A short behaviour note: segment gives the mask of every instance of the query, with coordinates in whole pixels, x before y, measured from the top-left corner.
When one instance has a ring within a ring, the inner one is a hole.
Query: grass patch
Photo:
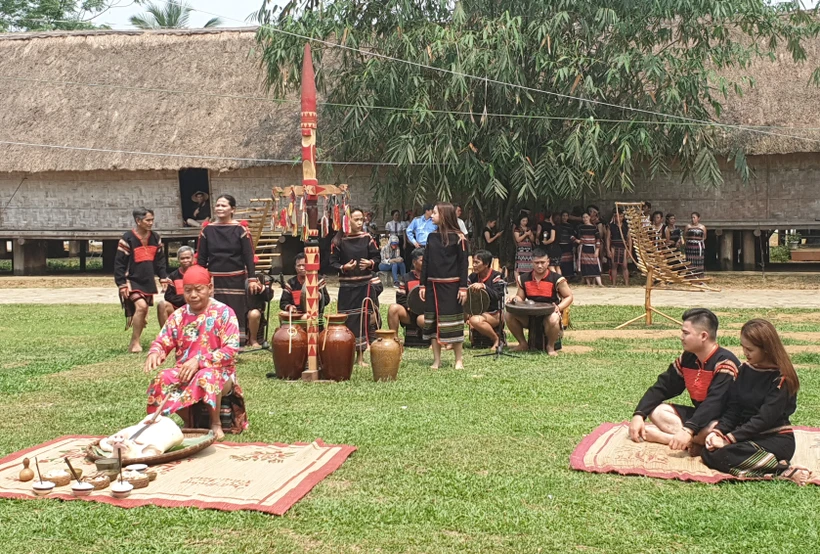
[[[496,361],[466,353],[466,371],[453,371],[451,353],[440,371],[430,370],[431,354],[426,350],[408,350],[396,383],[373,383],[369,370],[355,369],[352,381],[338,384],[283,383],[263,377],[273,367],[267,352],[243,356],[237,372],[247,395],[251,428],[237,441],[310,441],[319,437],[330,443],[355,444],[360,450],[282,518],[253,513],[146,507],[130,510],[83,502],[0,500],[0,547],[5,552],[330,552],[672,552],[812,551],[818,540],[814,513],[820,491],[815,486],[799,489],[789,483],[696,484],[569,471],[568,456],[582,437],[602,422],[628,419],[641,394],[670,363],[679,347],[674,326],[657,326],[648,336],[619,338],[605,333],[636,314],[636,308],[591,306],[572,309],[574,330],[567,333],[565,344],[592,349],[553,358],[537,354]],[[128,338],[117,306],[4,306],[0,327],[0,381],[7,417],[0,419],[0,456],[63,434],[104,434],[133,423],[143,414],[148,377],[140,371],[144,357],[125,354]],[[799,353],[802,384],[795,424],[820,425],[818,393],[820,358],[812,353]],[[723,324],[786,311],[735,310],[720,319]],[[818,325],[801,324],[801,332],[820,332]],[[153,338],[158,328],[153,320],[144,336]],[[725,329],[726,345],[739,330]]]

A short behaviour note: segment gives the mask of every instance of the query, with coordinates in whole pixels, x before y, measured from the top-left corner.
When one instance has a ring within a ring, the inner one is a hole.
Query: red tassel
[[[254,262],[254,264],[258,264],[260,260],[259,256],[255,255],[253,260]]]
[[[209,225],[210,223],[210,221],[208,220],[206,220],[202,223],[201,228],[203,228]]]
[[[250,227],[249,226],[249,224],[247,220],[241,220],[240,223],[240,225],[246,228]]]

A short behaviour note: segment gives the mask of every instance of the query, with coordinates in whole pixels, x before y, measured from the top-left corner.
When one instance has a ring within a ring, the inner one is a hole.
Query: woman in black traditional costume
[[[693,268],[696,274],[704,275],[705,247],[705,243],[707,232],[706,227],[700,223],[700,214],[694,211],[691,215],[691,224],[687,225],[684,232],[685,242],[685,252],[687,261]]]
[[[533,267],[532,262],[532,250],[535,239],[534,232],[529,226],[529,217],[525,214],[521,214],[519,218],[518,222],[513,231],[513,236],[516,247],[516,256],[514,269],[516,281],[518,283],[520,274],[532,271]]]
[[[681,238],[682,234],[681,229],[676,226],[676,219],[675,215],[671,213],[667,213],[665,220],[665,224],[663,228],[663,236],[666,240],[666,244],[672,249],[679,250],[681,243]]]
[[[799,381],[793,365],[773,325],[766,320],[756,319],[746,322],[741,331],[741,343],[746,360],[740,367],[735,381],[729,390],[727,407],[714,429],[706,438],[702,459],[707,466],[718,471],[746,478],[761,478],[771,475],[789,479],[800,485],[805,484],[810,477],[810,470],[790,463],[795,451],[795,440],[789,417],[795,412]]]
[[[628,223],[623,219],[623,215],[621,211],[616,211],[610,224],[609,232],[607,238],[607,247],[610,266],[609,268],[610,278],[612,286],[616,285],[618,267],[622,268],[622,272],[625,286],[629,286],[629,278],[627,253],[632,247],[629,232]]]
[[[495,259],[499,259],[500,249],[500,242],[499,240],[504,230],[497,229],[497,219],[493,219],[488,221],[482,232],[485,244],[485,248],[492,254]]]
[[[361,209],[353,208],[349,216],[350,233],[337,233],[331,244],[330,265],[339,272],[339,291],[337,307],[338,313],[347,315],[346,326],[356,337],[357,361],[360,366],[366,366],[362,355],[371,342],[375,340],[376,318],[379,308],[378,297],[384,289],[376,273],[380,259],[380,250],[372,236],[363,230],[364,222],[364,214]]]
[[[544,212],[544,220],[540,224],[540,244],[547,252],[549,260],[549,270],[561,274],[560,260],[562,253],[559,245],[558,228],[553,222],[553,214],[549,211]]]
[[[164,292],[168,283],[165,254],[160,236],[152,230],[154,222],[154,211],[142,207],[133,210],[132,214],[135,222],[135,228],[125,232],[119,241],[114,263],[114,272],[115,282],[119,289],[119,294],[126,318],[126,329],[132,326],[132,336],[128,352],[137,353],[143,351],[140,342],[141,334],[146,324],[149,307],[154,304],[154,296],[157,292],[155,277],[159,278]],[[165,307],[161,300],[156,309],[161,322]]]
[[[246,290],[252,294],[260,293],[263,288],[256,277],[252,239],[247,227],[233,219],[236,206],[235,197],[226,194],[218,197],[214,206],[215,222],[202,227],[197,250],[197,263],[208,269],[214,280],[214,298],[230,307],[237,317],[240,329],[240,344],[244,345],[247,339],[246,320],[247,313]]]
[[[595,284],[598,286],[603,286],[601,280],[600,250],[601,244],[601,237],[597,225],[593,225],[589,214],[583,214],[583,223],[579,226],[577,232],[579,245],[578,252],[578,269],[587,284]]]
[[[568,279],[575,276],[575,227],[570,221],[570,213],[562,210],[560,223],[558,227],[558,242],[561,253],[560,264],[561,274]]]
[[[454,207],[449,203],[438,203],[433,210],[432,219],[438,227],[437,231],[429,235],[424,256],[420,283],[421,289],[420,294],[425,303],[425,312],[423,336],[425,340],[432,339],[434,358],[433,369],[440,368],[442,344],[452,344],[455,357],[455,369],[463,369],[464,314],[463,305],[467,298],[468,272],[468,244],[465,236],[460,232]]]

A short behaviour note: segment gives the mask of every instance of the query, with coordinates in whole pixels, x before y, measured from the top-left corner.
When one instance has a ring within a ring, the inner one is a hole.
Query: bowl
[[[95,463],[97,470],[106,474],[111,478],[115,477],[118,473],[119,469],[119,463],[117,458],[101,458],[97,460],[96,459]]]
[[[35,481],[33,484],[33,489],[34,493],[38,496],[44,496],[50,494],[53,490],[55,486],[54,482],[46,481]]]
[[[73,495],[78,497],[83,496],[89,496],[94,489],[94,485],[90,483],[84,482],[74,482],[71,487]]]
[[[95,490],[101,490],[107,488],[110,484],[110,477],[104,472],[99,472],[86,477],[82,480],[92,485]]]
[[[113,498],[122,499],[127,498],[131,493],[134,487],[129,483],[125,481],[121,482],[117,481],[110,485]]]
[[[140,472],[144,472],[146,471],[148,467],[146,464],[140,463],[138,464],[132,464],[125,467],[124,469],[130,471]]]
[[[60,469],[54,469],[46,472],[44,475],[46,482],[52,482],[56,486],[64,486],[69,484],[71,480],[71,477],[67,470]]]

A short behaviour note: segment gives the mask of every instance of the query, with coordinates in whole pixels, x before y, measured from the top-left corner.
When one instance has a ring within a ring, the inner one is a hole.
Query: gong
[[[418,286],[409,291],[407,303],[410,312],[419,315],[423,315],[425,312],[425,302],[421,298],[420,293],[422,286]]]
[[[489,311],[490,303],[489,295],[485,289],[479,289],[467,288],[467,297],[464,306],[464,314],[468,316],[476,316]]]
[[[551,303],[534,302],[534,301],[527,299],[528,300],[507,303],[505,307],[506,311],[512,315],[524,317],[536,316],[548,316],[555,312],[555,304]]]

